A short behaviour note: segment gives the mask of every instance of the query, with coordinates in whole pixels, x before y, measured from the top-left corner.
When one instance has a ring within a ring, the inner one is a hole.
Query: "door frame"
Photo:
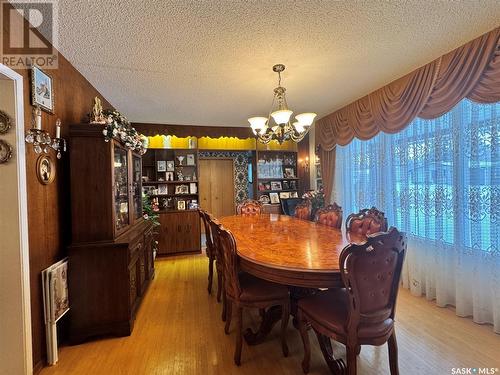
[[[216,157],[210,156],[212,157],[199,157],[199,161],[204,160],[231,160],[233,164],[233,174],[232,172],[233,180],[233,203],[234,213],[236,213],[237,202],[236,201],[236,190],[234,187],[235,167],[234,163],[235,159],[234,157],[230,157],[226,156],[222,157]],[[200,182],[198,189],[201,190],[201,184]],[[200,198],[200,205],[201,203],[201,196]]]
[[[20,327],[23,337],[23,342],[24,374],[33,374],[32,347],[31,310],[30,283],[29,262],[28,212],[27,205],[26,152],[25,153],[24,128],[24,108],[23,77],[12,69],[0,63],[0,73],[13,81],[15,89],[15,121],[16,143],[16,154],[18,198],[19,232],[20,246],[18,250],[21,262],[10,266],[14,268],[17,276],[16,282],[20,282],[22,294],[20,302],[22,313],[22,327]]]

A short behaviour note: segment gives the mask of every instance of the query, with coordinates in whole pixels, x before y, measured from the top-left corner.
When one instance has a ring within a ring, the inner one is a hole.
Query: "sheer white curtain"
[[[397,134],[381,134],[368,141],[355,140],[345,147],[337,147],[334,199],[343,207],[345,215],[373,205],[385,212],[390,224],[408,233],[409,241],[403,277],[403,285],[416,295],[424,295],[429,299],[435,299],[439,306],[454,305],[458,316],[472,316],[475,323],[493,323],[495,332],[500,333],[500,264],[499,241],[500,211],[500,103],[489,105],[477,104],[464,100],[448,113],[434,120],[415,119],[404,131]]]

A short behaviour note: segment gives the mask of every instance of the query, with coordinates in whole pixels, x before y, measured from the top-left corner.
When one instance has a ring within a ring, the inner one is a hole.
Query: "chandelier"
[[[270,112],[268,117],[252,117],[248,119],[253,132],[261,143],[267,144],[274,139],[280,144],[287,140],[291,140],[295,142],[301,141],[308,132],[316,116],[316,113],[302,113],[295,116],[296,121],[291,124],[291,119],[293,111],[288,108],[286,99],[285,88],[281,86],[281,74],[285,69],[284,64],[278,64],[273,66],[273,71],[278,73],[278,86],[274,90],[274,96]]]

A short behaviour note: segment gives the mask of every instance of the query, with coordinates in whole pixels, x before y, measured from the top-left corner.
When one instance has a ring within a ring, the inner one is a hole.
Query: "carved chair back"
[[[262,206],[261,202],[254,200],[249,199],[237,205],[237,214],[240,215],[260,215],[262,212]]]
[[[362,245],[350,244],[343,249],[339,260],[342,279],[348,293],[349,303],[348,334],[357,334],[358,326],[362,323],[364,328],[375,325],[384,326],[384,322],[391,325],[393,321],[386,321],[394,318],[395,308],[402,267],[407,246],[407,241],[405,233],[400,232],[392,226],[390,231],[369,236],[366,242]]]
[[[387,220],[384,215],[384,212],[379,211],[377,208],[373,207],[369,209],[363,209],[358,213],[354,213],[348,216],[346,223],[346,229],[349,234],[362,235],[366,236],[374,233],[387,231],[388,225]]]
[[[207,253],[208,256],[214,256],[216,255],[211,253],[216,251],[214,249],[213,238],[212,233],[210,225],[210,221],[209,214],[205,211],[201,209],[198,209],[198,212],[201,219],[203,223],[205,230],[206,243]]]
[[[241,292],[239,281],[239,271],[237,251],[236,243],[233,234],[228,230],[220,226],[218,235],[220,240],[221,248],[221,252],[223,253],[224,261],[224,284],[226,295],[233,299],[238,300]]]
[[[320,209],[316,213],[315,218],[315,222],[335,228],[340,229],[342,224],[342,208],[335,203],[332,204]]]
[[[304,220],[310,220],[311,216],[311,212],[312,206],[311,208],[311,203],[309,200],[305,200],[305,201],[299,204],[295,207],[295,217]]]
[[[218,269],[223,269],[224,260],[221,248],[220,239],[220,232],[222,224],[210,214],[206,213],[210,226],[210,231],[212,236],[213,242],[214,255],[216,260]]]

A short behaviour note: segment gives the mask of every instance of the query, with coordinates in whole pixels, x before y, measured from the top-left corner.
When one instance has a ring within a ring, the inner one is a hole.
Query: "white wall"
[[[7,141],[14,149],[12,159],[6,164],[0,164],[0,371],[0,375],[15,374],[25,374],[30,369],[26,369],[26,349],[24,335],[26,328],[24,319],[23,302],[24,301],[22,279],[19,272],[22,268],[19,210],[16,134],[16,127],[24,124],[15,124],[7,134],[0,134],[0,139]],[[7,79],[0,74],[0,109],[15,119],[16,110],[15,103],[15,85],[14,81]]]

